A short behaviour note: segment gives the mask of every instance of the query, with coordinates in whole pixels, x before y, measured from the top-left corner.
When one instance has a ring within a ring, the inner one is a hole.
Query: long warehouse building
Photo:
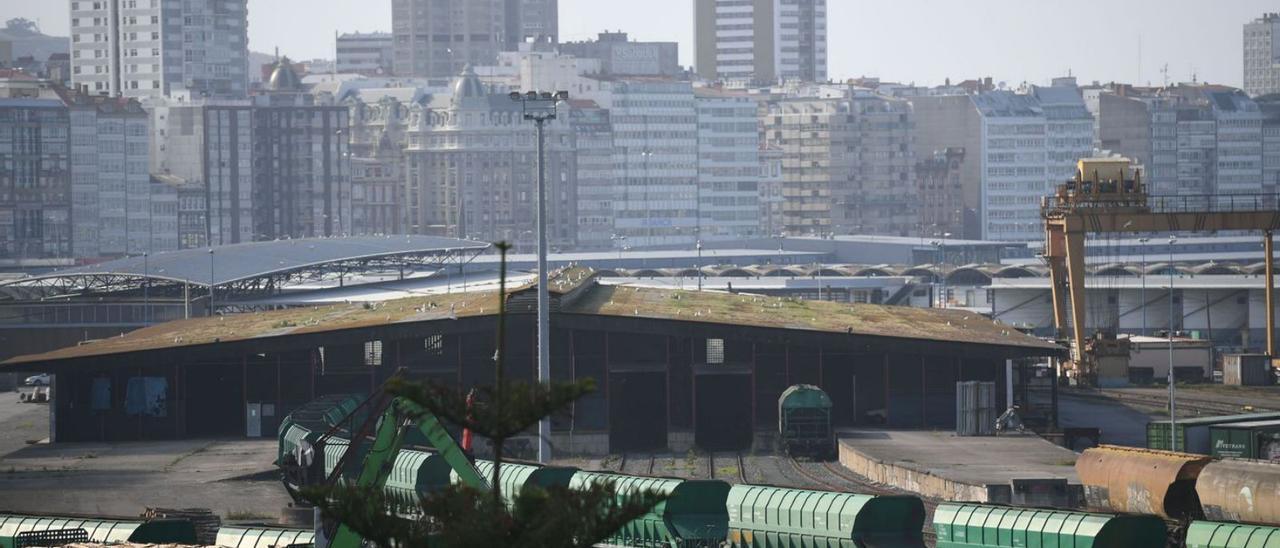
[[[952,427],[955,423],[955,382],[969,380],[991,381],[1005,387],[1007,363],[1061,355],[1062,348],[971,312],[800,300],[738,293],[616,286],[597,283],[593,270],[572,267],[552,277],[552,376],[556,379],[595,378],[599,390],[577,401],[570,415],[554,422],[556,447],[578,453],[699,448],[741,450],[762,442],[757,432],[775,431],[777,398],[789,385],[818,384],[833,397],[835,425],[885,425],[891,427]],[[492,383],[498,291],[422,295],[377,303],[329,305],[171,321],[114,337],[44,353],[17,357],[0,364],[0,371],[48,371],[54,375],[53,437],[56,442],[224,436],[270,436],[287,412],[322,395],[372,391],[401,367],[412,377],[468,387]],[[533,380],[536,371],[535,288],[527,285],[508,291],[507,373],[511,378]],[[1004,390],[998,390],[997,406],[1006,406]]]

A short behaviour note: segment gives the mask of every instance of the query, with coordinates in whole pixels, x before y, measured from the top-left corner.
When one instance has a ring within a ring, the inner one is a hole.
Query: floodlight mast
[[[538,381],[545,384],[550,382],[549,321],[549,304],[547,254],[548,248],[546,229],[546,193],[544,125],[547,121],[556,119],[558,103],[568,100],[568,91],[546,92],[529,91],[523,94],[514,90],[508,95],[512,100],[521,103],[523,118],[535,122],[537,147],[537,206],[536,216],[537,250],[537,325],[538,347]],[[548,464],[551,458],[551,448],[549,442],[551,434],[549,417],[539,420],[538,433],[538,462]]]

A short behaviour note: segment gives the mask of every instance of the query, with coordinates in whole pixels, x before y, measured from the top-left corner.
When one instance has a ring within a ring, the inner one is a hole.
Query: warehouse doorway
[[[646,451],[662,451],[667,447],[667,418],[666,377],[664,371],[638,371],[618,372],[610,372],[608,389],[609,409],[609,446],[611,452]]]
[[[710,451],[735,451],[750,450],[753,441],[752,400],[752,386],[749,372],[695,374],[695,443],[699,448]]]

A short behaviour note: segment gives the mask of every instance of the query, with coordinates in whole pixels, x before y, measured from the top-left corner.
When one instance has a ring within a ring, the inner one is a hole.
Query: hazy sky
[[[1014,85],[1025,80],[1036,84],[1069,71],[1083,81],[1163,82],[1161,67],[1167,64],[1170,81],[1189,80],[1194,73],[1199,80],[1239,86],[1241,82],[1241,24],[1280,7],[1275,0],[899,0],[829,0],[830,70],[831,77],[878,76],[885,80],[934,85],[948,77],[957,80],[987,75]],[[332,56],[334,31],[369,31],[390,29],[390,0],[249,0],[251,50],[269,52],[278,46],[283,54],[302,59]],[[692,0],[559,0],[562,40],[585,39],[604,29],[623,29],[637,39],[679,41],[682,65],[692,63]],[[0,0],[0,19],[20,16],[38,19],[46,33],[67,33],[69,0]]]

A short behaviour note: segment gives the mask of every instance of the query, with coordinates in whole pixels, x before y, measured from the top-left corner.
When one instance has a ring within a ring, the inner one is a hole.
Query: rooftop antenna
[[[1169,82],[1168,73],[1169,68],[1167,62],[1162,66],[1161,71],[1163,82],[1163,87],[1168,87]]]
[[[1138,54],[1137,64],[1138,76],[1136,80],[1138,83],[1142,82],[1143,75],[1142,66],[1142,36],[1140,33],[1138,36],[1138,41],[1137,56]]]

